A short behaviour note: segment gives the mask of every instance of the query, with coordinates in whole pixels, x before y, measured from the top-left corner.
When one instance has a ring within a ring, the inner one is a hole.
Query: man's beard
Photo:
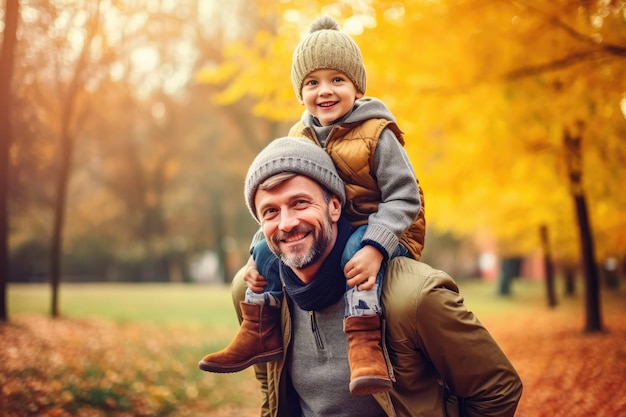
[[[325,221],[318,233],[313,226],[306,224],[300,225],[289,232],[280,232],[271,237],[269,244],[270,248],[283,263],[292,269],[303,269],[313,264],[320,259],[332,241],[332,219],[327,211]],[[314,244],[310,247],[308,251],[304,252],[305,247],[300,248],[292,247],[292,251],[297,253],[284,253],[280,250],[279,241],[287,238],[290,236],[299,233],[310,233],[314,234]]]

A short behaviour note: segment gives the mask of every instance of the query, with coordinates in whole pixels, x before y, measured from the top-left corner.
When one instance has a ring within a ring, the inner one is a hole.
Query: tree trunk
[[[61,277],[61,272],[63,245],[63,235],[68,187],[71,169],[74,141],[73,137],[68,133],[69,127],[69,114],[63,122],[63,132],[61,140],[61,157],[60,170],[55,194],[54,213],[53,230],[51,242],[50,267],[49,271],[52,290],[51,311],[51,316],[55,318],[59,316],[58,293]]]
[[[583,122],[579,120],[576,133],[572,134],[569,130],[565,129],[563,138],[571,192],[574,202],[577,218],[582,256],[585,288],[585,332],[599,332],[603,330],[600,307],[599,277],[595,259],[594,244],[582,181],[582,152],[581,147]]]
[[[511,287],[512,283],[515,278],[519,277],[521,270],[522,259],[518,257],[511,257],[502,259],[500,267],[498,282],[498,295],[503,296],[507,296],[511,294]]]
[[[603,330],[600,305],[599,279],[597,267],[595,261],[595,254],[593,238],[591,233],[586,202],[584,195],[574,196],[580,234],[582,255],[585,280],[585,302],[586,310],[585,331],[590,332],[598,332]]]
[[[9,270],[9,264],[8,229],[9,225],[8,206],[9,151],[12,141],[12,136],[10,114],[11,90],[14,62],[14,55],[19,12],[19,0],[5,0],[5,17],[2,49],[0,53],[0,321],[8,321],[7,296],[7,286]]]
[[[575,267],[569,264],[563,266],[564,290],[564,294],[568,297],[574,296],[576,292],[575,271]]]
[[[549,242],[548,228],[544,224],[540,228],[540,235],[544,257],[545,280],[546,286],[547,301],[549,307],[556,307],[557,302],[554,285],[554,271],[552,259]]]

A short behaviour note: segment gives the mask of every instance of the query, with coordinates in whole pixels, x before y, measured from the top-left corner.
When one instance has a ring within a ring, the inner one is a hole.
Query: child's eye
[[[336,83],[344,82],[346,80],[343,77],[337,76],[333,78],[333,82]]]
[[[307,80],[305,83],[305,85],[310,86],[315,86],[319,83],[315,80]]]

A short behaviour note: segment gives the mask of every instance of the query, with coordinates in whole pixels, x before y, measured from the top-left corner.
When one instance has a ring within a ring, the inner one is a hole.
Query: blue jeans
[[[266,240],[262,240],[254,247],[252,255],[258,271],[267,281],[267,285],[263,292],[257,294],[263,294],[264,304],[269,304],[269,297],[273,297],[279,304],[282,297],[282,284],[280,280],[279,265],[279,260],[275,254],[270,250]],[[260,299],[250,289],[246,289],[246,302],[253,302]]]
[[[356,287],[352,288],[346,285],[346,292],[345,296],[346,306],[345,317],[352,316],[371,315],[372,313],[381,314],[382,310],[380,301],[382,293],[383,281],[389,259],[401,256],[410,256],[409,251],[402,244],[398,244],[395,250],[388,260],[383,260],[379,271],[376,277],[375,285],[369,290],[359,291]],[[342,255],[341,264],[343,269],[347,263],[362,247],[361,242],[368,225],[362,225],[355,230],[347,242]]]

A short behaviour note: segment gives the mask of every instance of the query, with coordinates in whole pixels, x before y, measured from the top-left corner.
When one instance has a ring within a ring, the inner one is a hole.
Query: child
[[[391,389],[393,374],[388,369],[382,349],[380,295],[387,261],[396,256],[411,256],[419,260],[424,243],[425,223],[421,191],[407,155],[403,148],[403,138],[392,114],[380,100],[364,97],[366,86],[366,74],[359,48],[349,36],[339,30],[336,21],[325,15],[314,21],[308,34],[300,43],[294,52],[291,77],[296,96],[306,109],[300,121],[290,129],[289,136],[308,138],[321,146],[330,154],[345,185],[347,200],[344,211],[351,224],[357,228],[346,246],[342,259],[347,283],[344,329],[348,338],[348,353],[351,375],[349,387],[352,394],[357,395],[385,392]],[[279,325],[282,288],[278,272],[278,261],[258,233],[253,242],[253,251],[246,278],[248,285],[245,302],[241,302],[243,318],[241,328],[235,339],[225,350],[204,357],[198,366],[203,370],[213,372],[236,372],[253,364],[275,360],[282,356],[282,338]]]

